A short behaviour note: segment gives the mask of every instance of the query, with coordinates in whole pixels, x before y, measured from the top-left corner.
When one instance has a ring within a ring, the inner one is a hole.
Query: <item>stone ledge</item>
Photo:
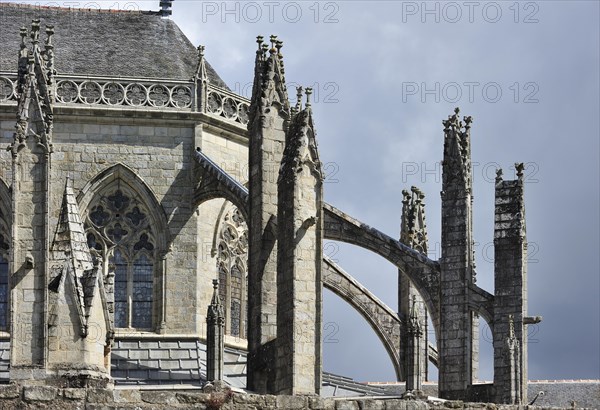
[[[487,404],[437,400],[433,401],[402,399],[396,397],[378,398],[373,397],[327,398],[304,396],[277,396],[234,393],[230,391],[217,392],[209,394],[198,391],[119,389],[83,388],[61,388],[46,386],[20,386],[16,384],[0,386],[0,409],[28,408],[44,408],[54,410],[69,410],[73,409],[100,410],[135,409],[142,410],[193,409],[212,410],[384,410],[446,410],[450,409],[469,410],[521,410],[526,406]],[[560,408],[527,406],[527,410],[549,410]]]

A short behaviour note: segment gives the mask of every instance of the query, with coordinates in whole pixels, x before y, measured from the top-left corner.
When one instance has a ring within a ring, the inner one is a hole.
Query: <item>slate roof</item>
[[[17,72],[17,59],[20,42],[19,29],[24,26],[30,29],[32,19],[41,18],[41,39],[45,39],[45,24],[54,25],[55,66],[59,74],[76,74],[80,75],[188,80],[192,78],[197,66],[197,49],[172,20],[161,18],[156,12],[142,11],[119,11],[76,9],[53,7],[43,7],[10,3],[0,3],[0,71]],[[212,85],[227,87],[211,66],[207,63],[207,72]]]

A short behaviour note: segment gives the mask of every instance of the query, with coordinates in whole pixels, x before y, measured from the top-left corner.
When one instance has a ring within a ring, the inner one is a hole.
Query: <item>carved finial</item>
[[[517,172],[517,176],[519,179],[523,179],[523,177],[524,163],[515,163],[515,168]]]
[[[418,188],[415,186],[411,186],[412,199],[414,203],[415,202],[418,196],[417,194]]]
[[[306,108],[310,108],[311,107],[311,103],[310,99],[313,91],[312,87],[307,87],[305,91],[306,95],[306,102],[305,106]]]
[[[262,52],[263,56],[265,56],[269,48],[267,44],[265,43],[263,44],[262,45]]]
[[[275,54],[276,52],[276,50],[275,45],[277,40],[277,36],[275,35],[271,35],[270,38],[271,45],[271,49],[269,50],[270,54]]]
[[[24,25],[20,28],[21,44],[21,49],[25,48],[26,47],[26,43],[25,40],[28,34],[27,29]]]
[[[45,43],[45,57],[47,62],[46,67],[49,80],[51,84],[53,83],[54,67],[54,47],[52,43],[54,32],[54,25],[46,25],[46,33],[47,35]],[[51,90],[50,92],[52,95],[54,91]],[[50,97],[53,99],[53,96]]]
[[[402,202],[404,204],[408,204],[410,199],[410,195],[409,191],[405,190],[402,190],[403,199]]]
[[[52,39],[55,32],[54,27],[53,25],[47,25],[45,30],[47,35],[46,42],[46,46],[52,46]]]
[[[208,77],[208,73],[206,68],[206,64],[204,56],[205,54],[205,46],[200,44],[197,48],[198,56],[198,61],[196,70],[196,74],[195,78],[200,80],[204,84],[211,82]],[[202,89],[202,97],[200,103],[200,110],[204,112],[205,106],[205,102],[207,98],[205,89]]]
[[[215,306],[219,306],[221,302],[219,296],[218,285],[219,287],[219,280],[217,279],[213,279],[212,284],[213,282],[213,294],[212,298],[211,305]]]
[[[35,46],[39,41],[39,40],[40,19],[33,19],[32,22],[31,36],[32,42]]]
[[[503,172],[501,168],[498,168],[496,171],[496,176],[495,180],[496,184],[502,182],[503,178],[502,179]]]
[[[280,68],[282,76],[283,75],[285,74],[285,70],[283,60],[283,54],[281,53],[281,49],[283,46],[283,41],[279,40],[276,40],[275,45],[275,46],[277,50],[277,55],[279,59],[280,63]]]
[[[461,124],[459,119],[459,115],[460,111],[459,107],[454,108],[454,113],[453,115],[449,115],[447,120],[442,121],[443,124],[445,128],[445,130],[449,130],[451,128],[459,129],[461,128]]]
[[[473,120],[472,116],[465,116],[463,119],[465,123],[465,128],[466,130],[470,129]]]
[[[298,86],[297,88],[296,86],[297,95],[297,99],[295,108],[298,113],[302,108],[302,98],[303,88],[302,86]]]
[[[410,191],[403,190],[403,201],[401,236],[401,241],[410,246],[417,251],[423,254],[427,254],[427,232],[425,218],[424,200],[425,196],[423,192],[416,186],[411,186]]]
[[[416,206],[422,205],[421,204],[421,202],[424,197],[424,196],[420,189],[415,186],[413,186],[412,185],[411,190],[413,194],[413,197],[415,205]]]

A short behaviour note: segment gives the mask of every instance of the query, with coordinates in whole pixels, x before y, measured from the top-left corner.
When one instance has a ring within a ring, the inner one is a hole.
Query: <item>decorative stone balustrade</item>
[[[56,103],[61,104],[77,104],[91,106],[126,107],[142,107],[146,109],[162,109],[192,111],[201,104],[194,104],[196,93],[196,84],[191,81],[158,81],[154,80],[118,79],[94,77],[62,76],[58,74],[55,78],[56,84]],[[215,86],[209,85],[206,94],[206,113],[245,126],[248,121],[249,101],[228,90]],[[17,100],[17,76],[13,73],[0,73],[0,104]]]
[[[8,101],[16,101],[16,84],[17,76],[13,74],[0,73],[0,103]]]
[[[207,112],[239,123],[243,125],[247,125],[249,118],[249,106],[250,102],[244,98],[237,95],[227,90],[215,87],[209,85],[207,92]]]

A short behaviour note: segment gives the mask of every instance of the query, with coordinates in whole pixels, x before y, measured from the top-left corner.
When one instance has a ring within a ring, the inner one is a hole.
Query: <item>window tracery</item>
[[[153,330],[154,290],[154,280],[157,257],[155,236],[147,207],[137,199],[134,192],[119,184],[116,188],[104,190],[104,194],[96,197],[89,207],[90,211],[86,219],[86,232],[89,247],[95,257],[103,259],[103,266],[107,266],[106,276],[114,281],[114,300],[112,308],[114,315],[114,324],[116,328],[133,328],[143,330]]]
[[[246,295],[247,281],[248,237],[247,224],[238,208],[231,206],[222,219],[217,239],[217,266],[219,281],[219,294],[225,306],[226,324],[226,334],[238,337],[246,338],[247,324],[247,299]]]

